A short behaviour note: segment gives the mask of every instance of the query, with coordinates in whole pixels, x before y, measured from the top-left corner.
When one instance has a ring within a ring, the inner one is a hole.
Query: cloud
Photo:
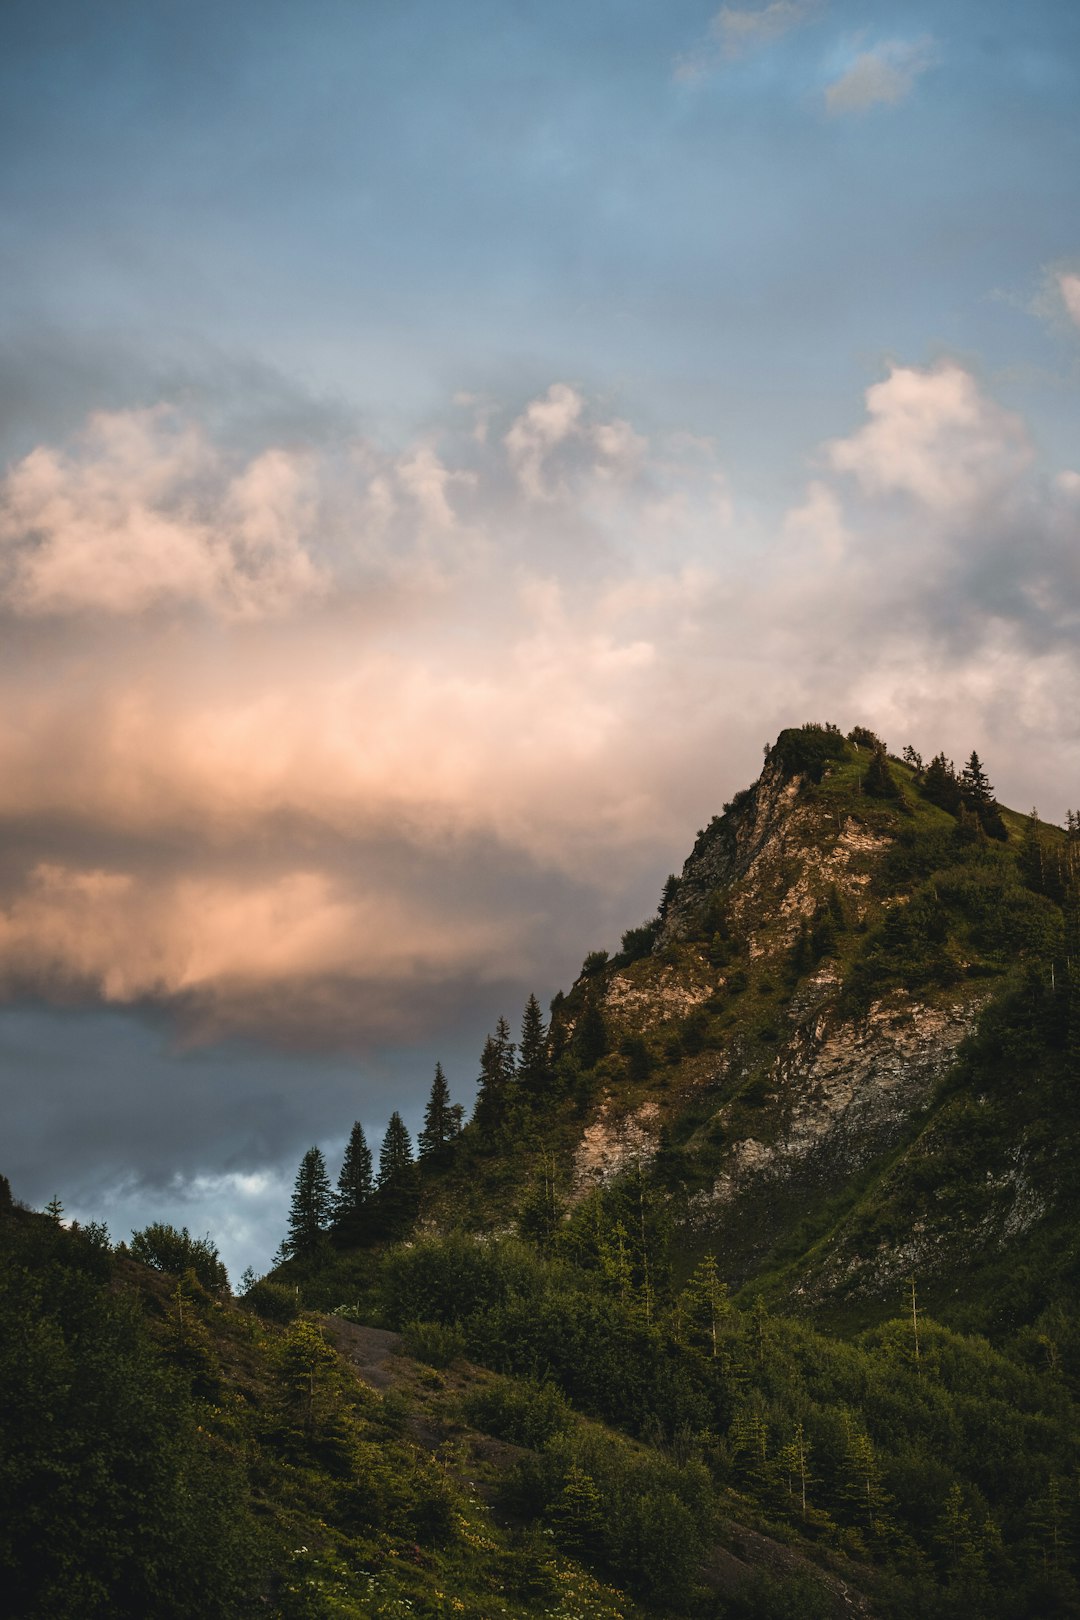
[[[506,433],[504,441],[510,462],[524,491],[535,500],[546,500],[552,493],[545,479],[545,465],[555,449],[576,434],[584,406],[583,397],[573,388],[564,384],[553,384],[543,398],[531,402]]]
[[[1039,470],[1024,424],[956,360],[895,367],[867,389],[861,421],[820,448],[806,492],[771,529],[747,511],[712,446],[687,435],[657,442],[565,382],[488,415],[493,430],[481,439],[458,411],[414,441],[389,450],[360,439],[302,453],[273,444],[240,452],[176,413],[93,421],[72,447],[39,446],[8,475],[8,579],[0,608],[0,986],[9,999],[161,1009],[189,1041],[238,1034],[292,1047],[366,1045],[424,1031],[503,986],[557,983],[590,944],[606,944],[647,909],[694,828],[754,772],[763,741],[795,716],[862,720],[923,748],[1000,750],[1013,760],[1022,798],[1052,800],[1060,762],[1080,759],[1076,698],[1080,608],[1080,505],[1071,468]],[[38,556],[70,558],[89,546],[99,569],[50,574]],[[180,571],[165,542],[180,528],[205,566]],[[314,586],[284,590],[299,546]],[[140,541],[143,573],[130,572],[131,535]]]
[[[710,73],[724,60],[731,61],[753,50],[769,44],[818,17],[823,9],[821,0],[772,0],[766,5],[748,8],[724,6],[711,18],[707,40],[676,61],[675,76],[680,82],[693,83]]]
[[[940,512],[969,507],[993,498],[1030,465],[1033,453],[1022,421],[982,394],[973,376],[954,362],[945,362],[928,370],[893,366],[887,379],[867,389],[866,400],[870,420],[851,437],[833,441],[824,449],[827,462],[836,470],[852,474],[865,491],[873,495],[903,493]]]
[[[820,480],[812,480],[808,486],[804,503],[788,512],[784,521],[784,535],[789,541],[804,542],[815,548],[825,562],[833,564],[840,561],[849,547],[852,538],[847,528],[840,499],[830,487]]]
[[[160,603],[195,602],[237,619],[280,613],[321,588],[323,579],[305,543],[314,515],[305,457],[272,448],[233,472],[196,427],[159,408],[94,415],[74,453],[38,448],[12,468],[0,487],[0,564],[6,601],[24,615],[65,614],[88,609],[111,614],[137,613]]]
[[[876,105],[897,105],[909,96],[919,76],[938,63],[939,57],[938,46],[929,35],[911,41],[891,39],[857,55],[845,72],[825,90],[826,109],[832,115],[864,112]]]
[[[1076,325],[1080,327],[1080,274],[1063,271],[1058,273],[1057,278],[1061,299],[1070,318]]]
[[[535,502],[548,502],[581,492],[581,474],[604,483],[631,480],[642,465],[647,444],[628,422],[618,417],[609,421],[593,420],[580,393],[568,384],[553,384],[544,396],[529,403],[508,429],[503,441],[510,464],[524,493]]]

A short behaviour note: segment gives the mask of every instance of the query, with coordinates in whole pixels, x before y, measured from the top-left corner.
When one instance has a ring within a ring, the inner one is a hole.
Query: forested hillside
[[[335,1179],[317,1145],[303,1156],[276,1271],[231,1295],[211,1241],[152,1227],[125,1246],[8,1204],[0,1214],[5,1412],[0,1465],[4,1578],[22,1616],[200,1615],[731,1616],[1065,1616],[1080,1613],[1080,1327],[1075,1153],[1080,1141],[1079,825],[1054,828],[1000,806],[982,763],[891,756],[872,733],[814,725],[781,734],[758,780],[701,831],[681,874],[667,879],[656,916],[626,933],[617,952],[593,951],[548,1014],[530,997],[516,1035],[502,1017],[480,1054],[478,1099],[468,1124],[438,1067],[418,1143],[395,1113],[376,1152],[356,1123]]]

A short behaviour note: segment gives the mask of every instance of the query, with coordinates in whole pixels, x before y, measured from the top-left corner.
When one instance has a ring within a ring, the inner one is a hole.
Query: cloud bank
[[[581,918],[607,915],[686,852],[695,825],[755,772],[761,744],[781,726],[813,716],[871,723],[894,743],[1009,757],[1012,788],[1061,816],[1060,767],[1080,754],[1080,475],[1039,466],[1024,423],[957,361],[894,368],[866,391],[862,421],[820,447],[801,495],[772,522],[750,512],[713,446],[686,436],[652,437],[566,381],[513,406],[465,397],[416,442],[389,449],[358,437],[318,451],[279,443],[241,451],[175,409],[98,414],[70,444],[40,446],[11,466],[0,487],[0,823],[0,984],[8,998],[162,1008],[189,1040],[238,1034],[295,1046],[356,1045],[435,1027],[455,998],[488,983],[541,981],[588,945]]]

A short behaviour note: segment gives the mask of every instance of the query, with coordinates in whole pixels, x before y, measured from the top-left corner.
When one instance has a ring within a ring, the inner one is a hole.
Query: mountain
[[[963,773],[935,791],[937,771],[889,758],[869,733],[851,742],[828,728],[806,727],[780,735],[759,778],[700,833],[677,881],[669,881],[661,920],[630,935],[649,948],[589,964],[557,1012],[556,1028],[569,1035],[587,1009],[600,1009],[609,1047],[572,1164],[576,1191],[641,1160],[666,1190],[688,1253],[712,1249],[733,1284],[756,1279],[777,1303],[830,1309],[895,1299],[914,1270],[940,1299],[951,1289],[974,1298],[982,1270],[1036,1251],[1046,1236],[1060,1237],[1055,1264],[1076,1280],[1072,1158],[1076,1146],[1077,1016],[1069,962],[1075,957],[1077,839],[1001,808],[983,791],[965,803]]]
[[[1080,1250],[1075,1166],[1080,1139],[1080,821],[1053,828],[998,805],[982,764],[891,756],[872,732],[809,724],[780,734],[755,781],[703,829],[653,917],[624,935],[619,952],[592,951],[545,1021],[531,1001],[517,1048],[503,1019],[484,1047],[477,1107],[463,1130],[439,1070],[419,1164],[396,1115],[373,1191],[364,1172],[332,1222],[319,1153],[306,1154],[290,1224],[289,1259],[233,1300],[211,1243],[158,1227],[114,1248],[102,1229],[72,1230],[0,1198],[0,1372],[8,1395],[0,1425],[0,1567],[17,1615],[48,1618],[271,1614],[285,1620],[392,1615],[780,1620],[840,1617],[1008,1620],[1080,1615]]]

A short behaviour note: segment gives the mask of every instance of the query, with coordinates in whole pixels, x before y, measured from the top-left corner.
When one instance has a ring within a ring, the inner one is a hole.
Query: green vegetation
[[[524,1005],[518,1042],[502,1017],[480,1053],[476,1106],[468,1125],[438,1064],[417,1145],[394,1113],[375,1163],[360,1124],[354,1124],[334,1191],[319,1147],[303,1156],[278,1267],[233,1301],[213,1241],[154,1225],[115,1251],[102,1228],[65,1229],[58,1197],[42,1217],[18,1209],[0,1179],[0,1371],[8,1393],[0,1438],[0,1567],[18,1615],[272,1615],[284,1620],[393,1615],[779,1620],[860,1612],[902,1620],[1080,1616],[1080,963],[1080,819],[1059,830],[1001,808],[976,752],[960,772],[943,756],[891,755],[872,731],[811,724],[780,734],[759,781],[702,830],[681,876],[666,880],[656,917],[624,934],[618,955],[594,950],[546,1022],[535,996]]]

